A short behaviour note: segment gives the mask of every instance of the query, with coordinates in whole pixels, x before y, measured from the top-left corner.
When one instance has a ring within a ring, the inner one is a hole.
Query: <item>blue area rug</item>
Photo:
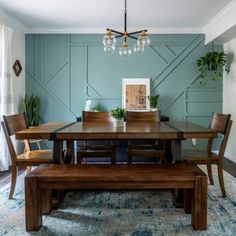
[[[13,200],[8,200],[9,185],[0,189],[0,235],[12,235],[16,236],[29,235],[64,235],[91,236],[95,235],[120,236],[143,236],[168,235],[236,235],[236,179],[225,172],[226,189],[228,197],[224,199],[221,195],[216,176],[214,176],[215,182],[215,186],[209,186],[208,201],[208,231],[193,231],[191,224],[191,216],[184,213],[183,209],[177,209],[173,206],[171,196],[169,191],[71,191],[66,195],[65,199],[59,209],[52,211],[50,215],[43,217],[43,226],[38,232],[28,233],[25,230],[24,186],[23,182],[24,178],[23,176],[18,177],[16,192]]]

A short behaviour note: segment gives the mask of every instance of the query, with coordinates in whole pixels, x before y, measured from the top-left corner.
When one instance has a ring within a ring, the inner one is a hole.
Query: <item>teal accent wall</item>
[[[204,125],[208,125],[213,112],[222,110],[222,81],[216,82],[211,82],[205,85],[200,85],[199,83],[196,60],[212,47],[204,46],[204,35],[151,35],[152,44],[143,55],[133,55],[126,59],[121,58],[118,54],[118,49],[121,42],[118,43],[116,52],[112,55],[105,54],[103,50],[102,39],[103,35],[97,35],[63,34],[57,35],[53,34],[30,34],[26,36],[26,90],[27,94],[36,94],[40,96],[42,101],[41,114],[43,121],[68,120],[74,121],[76,116],[80,116],[82,111],[85,106],[86,99],[92,99],[94,106],[98,104],[105,110],[109,110],[116,106],[121,106],[122,78],[151,78],[151,95],[160,94],[160,97],[158,106],[162,113],[174,120],[183,120],[192,121]],[[129,41],[132,48],[134,42]],[[223,50],[218,45],[217,50]]]

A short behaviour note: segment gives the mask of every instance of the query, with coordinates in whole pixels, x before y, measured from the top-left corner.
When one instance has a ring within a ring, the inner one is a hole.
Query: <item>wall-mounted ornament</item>
[[[16,60],[13,66],[13,69],[17,77],[18,76],[19,76],[22,70],[22,67],[19,60]]]

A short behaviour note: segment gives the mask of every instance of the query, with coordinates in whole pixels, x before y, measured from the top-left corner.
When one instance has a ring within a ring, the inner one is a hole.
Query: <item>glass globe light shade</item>
[[[127,56],[131,55],[132,51],[129,47],[123,47],[125,46],[121,47],[120,46],[119,53],[122,57],[129,57]]]
[[[114,46],[116,42],[116,37],[115,39],[114,35],[110,34],[111,35],[107,34],[103,37],[103,43],[105,47],[110,47]]]
[[[107,54],[112,55],[114,53],[115,49],[115,45],[111,46],[113,47],[106,47],[105,45],[104,50]]]
[[[134,45],[133,51],[137,54],[142,54],[144,51],[144,47],[140,47],[137,43]]]
[[[149,36],[147,35],[141,35],[143,34],[139,35],[138,40],[137,38],[137,42],[138,46],[143,47],[149,46],[149,45],[151,41]]]

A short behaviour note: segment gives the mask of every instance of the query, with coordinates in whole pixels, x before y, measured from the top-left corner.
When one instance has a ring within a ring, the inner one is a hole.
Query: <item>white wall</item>
[[[226,113],[230,113],[232,116],[233,124],[228,142],[227,148],[226,151],[226,156],[230,159],[236,162],[236,38],[234,38],[234,39],[224,45],[224,50],[225,52],[232,61],[230,72],[229,74],[225,73],[224,72],[223,87],[223,112]]]
[[[12,53],[11,58],[12,62],[11,64],[13,65],[16,59],[19,59],[22,66],[22,71],[21,73],[17,78],[12,68],[13,83],[14,99],[15,109],[16,113],[18,110],[20,97],[24,96],[25,92],[25,34],[25,30],[24,26],[11,17],[9,17],[6,13],[1,10],[0,11],[0,24],[4,24],[9,27],[15,32],[13,32],[12,45]]]

